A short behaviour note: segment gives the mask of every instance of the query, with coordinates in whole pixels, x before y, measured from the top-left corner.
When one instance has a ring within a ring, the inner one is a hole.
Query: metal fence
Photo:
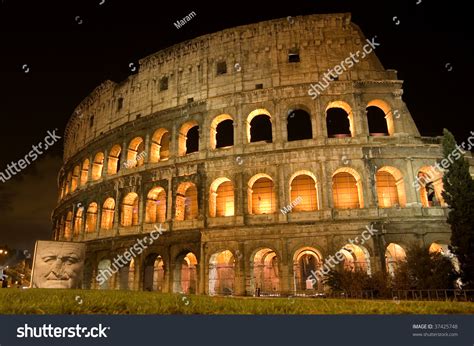
[[[425,290],[393,290],[382,293],[373,290],[353,291],[335,291],[327,292],[308,290],[303,291],[281,292],[272,291],[268,292],[263,291],[256,294],[253,296],[262,297],[290,297],[313,298],[332,298],[355,299],[382,299],[405,300],[428,301],[465,301],[474,302],[474,290],[446,289],[427,289]]]

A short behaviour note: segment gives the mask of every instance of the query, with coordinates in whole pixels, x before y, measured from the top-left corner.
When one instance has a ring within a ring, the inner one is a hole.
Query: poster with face
[[[53,241],[36,241],[35,252],[32,273],[32,288],[81,288],[83,272],[85,256],[85,244],[81,243]]]

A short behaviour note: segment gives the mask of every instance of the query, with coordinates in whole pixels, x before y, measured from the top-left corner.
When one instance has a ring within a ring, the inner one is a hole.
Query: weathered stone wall
[[[293,291],[295,253],[302,248],[314,248],[324,257],[335,253],[345,244],[365,230],[367,225],[376,224],[381,233],[365,243],[373,270],[383,270],[385,247],[392,242],[406,247],[412,241],[428,247],[432,242],[448,243],[450,232],[445,222],[447,210],[442,207],[421,208],[419,194],[412,185],[420,168],[432,165],[441,154],[437,140],[422,139],[402,98],[402,81],[397,80],[395,71],[383,69],[374,52],[331,84],[325,92],[314,100],[308,94],[310,84],[320,81],[324,73],[364,45],[366,40],[357,26],[351,23],[349,14],[334,14],[280,19],[229,29],[178,44],[141,60],[140,72],[121,83],[105,82],[80,104],[68,123],[65,136],[64,166],[59,175],[60,187],[74,167],[88,159],[92,162],[97,152],[104,152],[106,167],[109,149],[117,143],[122,147],[122,163],[126,160],[126,147],[137,136],[144,138],[146,155],[141,167],[120,170],[117,174],[108,175],[105,169],[101,178],[95,181],[89,179],[85,185],[61,197],[53,214],[55,237],[64,239],[60,224],[68,212],[76,215],[78,208],[98,203],[98,220],[96,231],[86,233],[83,228],[71,240],[87,242],[91,278],[97,274],[97,263],[104,258],[112,258],[134,244],[135,240],[153,230],[153,225],[144,222],[145,199],[152,186],[161,186],[166,192],[167,209],[164,234],[136,260],[135,289],[143,289],[143,261],[149,253],[160,253],[165,263],[165,291],[171,290],[178,258],[185,252],[193,252],[198,260],[198,293],[208,293],[210,256],[220,251],[230,250],[236,259],[234,294],[252,294],[252,259],[258,249],[269,248],[275,251],[279,262],[280,290]],[[289,177],[301,170],[309,171],[317,177],[319,209],[311,212],[281,214],[279,210],[290,203]],[[374,171],[385,166],[396,167],[403,176],[407,207],[379,209],[373,179]],[[364,209],[335,210],[332,194],[332,174],[343,167],[354,169],[360,176]],[[273,178],[277,204],[276,214],[249,215],[247,188],[248,180],[261,172]],[[234,185],[235,216],[209,217],[209,187],[219,177],[228,177]],[[342,102],[350,106],[354,136],[346,138],[328,138],[325,117],[328,106]],[[175,221],[176,191],[180,182],[194,182],[198,190],[199,217],[195,220]],[[385,137],[370,137],[365,109],[372,100],[381,100],[389,107],[386,113],[393,121],[393,134]],[[256,109],[266,109],[271,115],[273,142],[248,143],[248,115]],[[290,109],[304,109],[310,114],[314,138],[288,143],[286,123]],[[220,114],[230,114],[234,123],[234,144],[231,148],[211,149],[211,121]],[[200,152],[182,156],[177,155],[181,125],[192,121],[199,125]],[[152,135],[159,127],[168,129],[171,136],[170,159],[155,163],[149,162]],[[131,191],[139,195],[139,225],[126,227],[120,225],[121,201]],[[112,230],[100,229],[103,202],[109,197],[115,199],[115,214]],[[288,51],[295,48],[299,50],[300,63],[288,63]],[[227,62],[227,74],[216,75],[216,65],[220,61]],[[159,91],[159,80],[164,77],[169,77],[168,90]],[[123,98],[123,108],[117,109],[118,98]],[[263,83],[263,89],[255,90],[255,84]]]

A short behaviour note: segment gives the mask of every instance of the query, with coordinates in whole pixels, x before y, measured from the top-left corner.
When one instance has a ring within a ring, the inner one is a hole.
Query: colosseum
[[[52,216],[54,240],[84,242],[88,248],[82,288],[143,290],[216,295],[276,295],[286,292],[304,292],[324,289],[322,282],[308,283],[308,277],[330,256],[340,251],[344,257],[337,266],[353,270],[393,272],[398,262],[403,259],[408,245],[413,242],[436,251],[445,251],[450,238],[450,229],[446,222],[447,208],[443,200],[441,175],[430,172],[430,168],[441,156],[440,139],[422,137],[402,97],[403,88],[396,71],[384,68],[374,50],[327,83],[326,75],[354,53],[362,52],[368,41],[348,13],[290,17],[231,28],[174,45],[142,59],[139,71],[120,83],[105,81],[78,105],[67,124],[64,137],[64,162],[58,177],[59,199]],[[114,259],[153,231],[159,224],[164,229],[161,235],[105,282],[99,283],[96,276],[111,267]],[[360,237],[368,229],[376,230],[367,240]],[[319,87],[317,95],[310,96],[316,82]],[[424,183],[415,185],[421,176]]]

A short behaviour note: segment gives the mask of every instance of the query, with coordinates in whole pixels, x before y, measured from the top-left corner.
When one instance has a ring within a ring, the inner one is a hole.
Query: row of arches
[[[138,136],[130,140],[125,149],[119,144],[114,145],[108,150],[108,154],[99,151],[91,158],[86,158],[79,164],[75,165],[61,182],[61,198],[83,186],[89,181],[97,181],[105,175],[113,175],[122,169],[129,169],[142,166],[147,162],[154,163],[169,160],[171,148],[171,135],[169,130],[165,128],[159,128],[152,134],[149,144],[146,145],[143,137]],[[355,135],[355,128],[352,109],[345,101],[333,101],[326,108],[326,125],[328,137],[350,137]],[[248,143],[257,142],[264,142],[271,143],[273,139],[272,125],[274,118],[268,110],[262,108],[254,110],[247,116],[246,123],[247,139]],[[367,114],[369,133],[374,136],[389,135],[393,134],[393,120],[391,110],[387,103],[381,100],[373,100],[367,104]],[[309,110],[303,107],[288,110],[287,118],[287,141],[313,139],[312,120]],[[228,114],[222,114],[215,117],[210,124],[210,146],[212,150],[234,146],[234,118]],[[185,156],[199,151],[200,143],[200,130],[198,122],[194,120],[189,120],[180,127],[178,135],[178,156]]]
[[[316,272],[323,269],[324,258],[319,250],[313,247],[307,246],[296,250],[293,256],[291,270],[286,274],[282,265],[280,256],[274,249],[266,247],[256,249],[250,257],[249,265],[243,268],[248,268],[249,272],[242,275],[237,275],[238,263],[243,257],[227,248],[211,254],[208,258],[205,278],[206,282],[205,293],[211,295],[235,295],[238,278],[245,278],[247,294],[253,294],[257,290],[263,294],[278,294],[285,288],[294,291],[302,291],[324,288],[319,276],[316,281],[311,280]],[[116,270],[114,275],[99,285],[98,289],[141,289],[148,291],[169,292],[191,294],[198,293],[199,269],[199,261],[197,256],[192,252],[185,251],[180,254],[171,263],[166,263],[164,255],[153,251],[143,259],[143,263],[137,268],[133,259],[125,266]],[[347,243],[339,250],[344,258],[337,268],[352,271],[360,270],[372,276],[373,271],[371,258],[369,250],[363,246]],[[407,258],[405,250],[399,243],[389,243],[385,250],[385,271],[393,276],[398,265]],[[111,271],[112,263],[110,258],[100,260],[94,274],[99,275]],[[447,244],[432,243],[429,248],[429,252],[439,252],[445,255],[450,256]],[[88,274],[86,286],[91,284],[92,273]],[[286,285],[282,280],[287,280]]]
[[[194,182],[187,181],[178,185],[175,196],[174,216],[168,214],[167,192],[163,186],[156,186],[147,191],[143,223],[162,223],[171,218],[177,221],[197,219],[200,211],[198,189]],[[91,202],[85,207],[77,208],[75,215],[70,210],[61,220],[59,233],[69,240],[72,234],[81,235],[84,221],[84,233],[96,232],[98,228],[106,230],[112,229],[116,210],[116,202],[113,197],[109,197],[102,203],[101,214],[97,201]],[[318,179],[311,171],[296,171],[289,179],[288,194],[292,203],[290,208],[285,206],[279,211],[284,213],[316,211],[322,209]],[[353,209],[364,208],[364,199],[361,175],[351,167],[338,168],[333,174],[331,184],[333,209]],[[259,173],[250,178],[247,184],[247,213],[253,215],[278,213],[278,199],[274,180],[269,174]],[[379,208],[405,207],[407,202],[404,178],[397,168],[389,166],[379,168],[375,175],[375,185]],[[208,203],[209,217],[226,217],[235,215],[235,185],[228,177],[221,177],[214,180],[209,187]],[[140,225],[140,196],[135,192],[130,192],[122,198],[120,205],[120,226],[125,227]],[[440,176],[434,182],[424,181],[425,185],[420,188],[420,198],[426,208],[432,206],[437,199],[442,200],[442,182]],[[433,189],[431,194],[430,184]]]

